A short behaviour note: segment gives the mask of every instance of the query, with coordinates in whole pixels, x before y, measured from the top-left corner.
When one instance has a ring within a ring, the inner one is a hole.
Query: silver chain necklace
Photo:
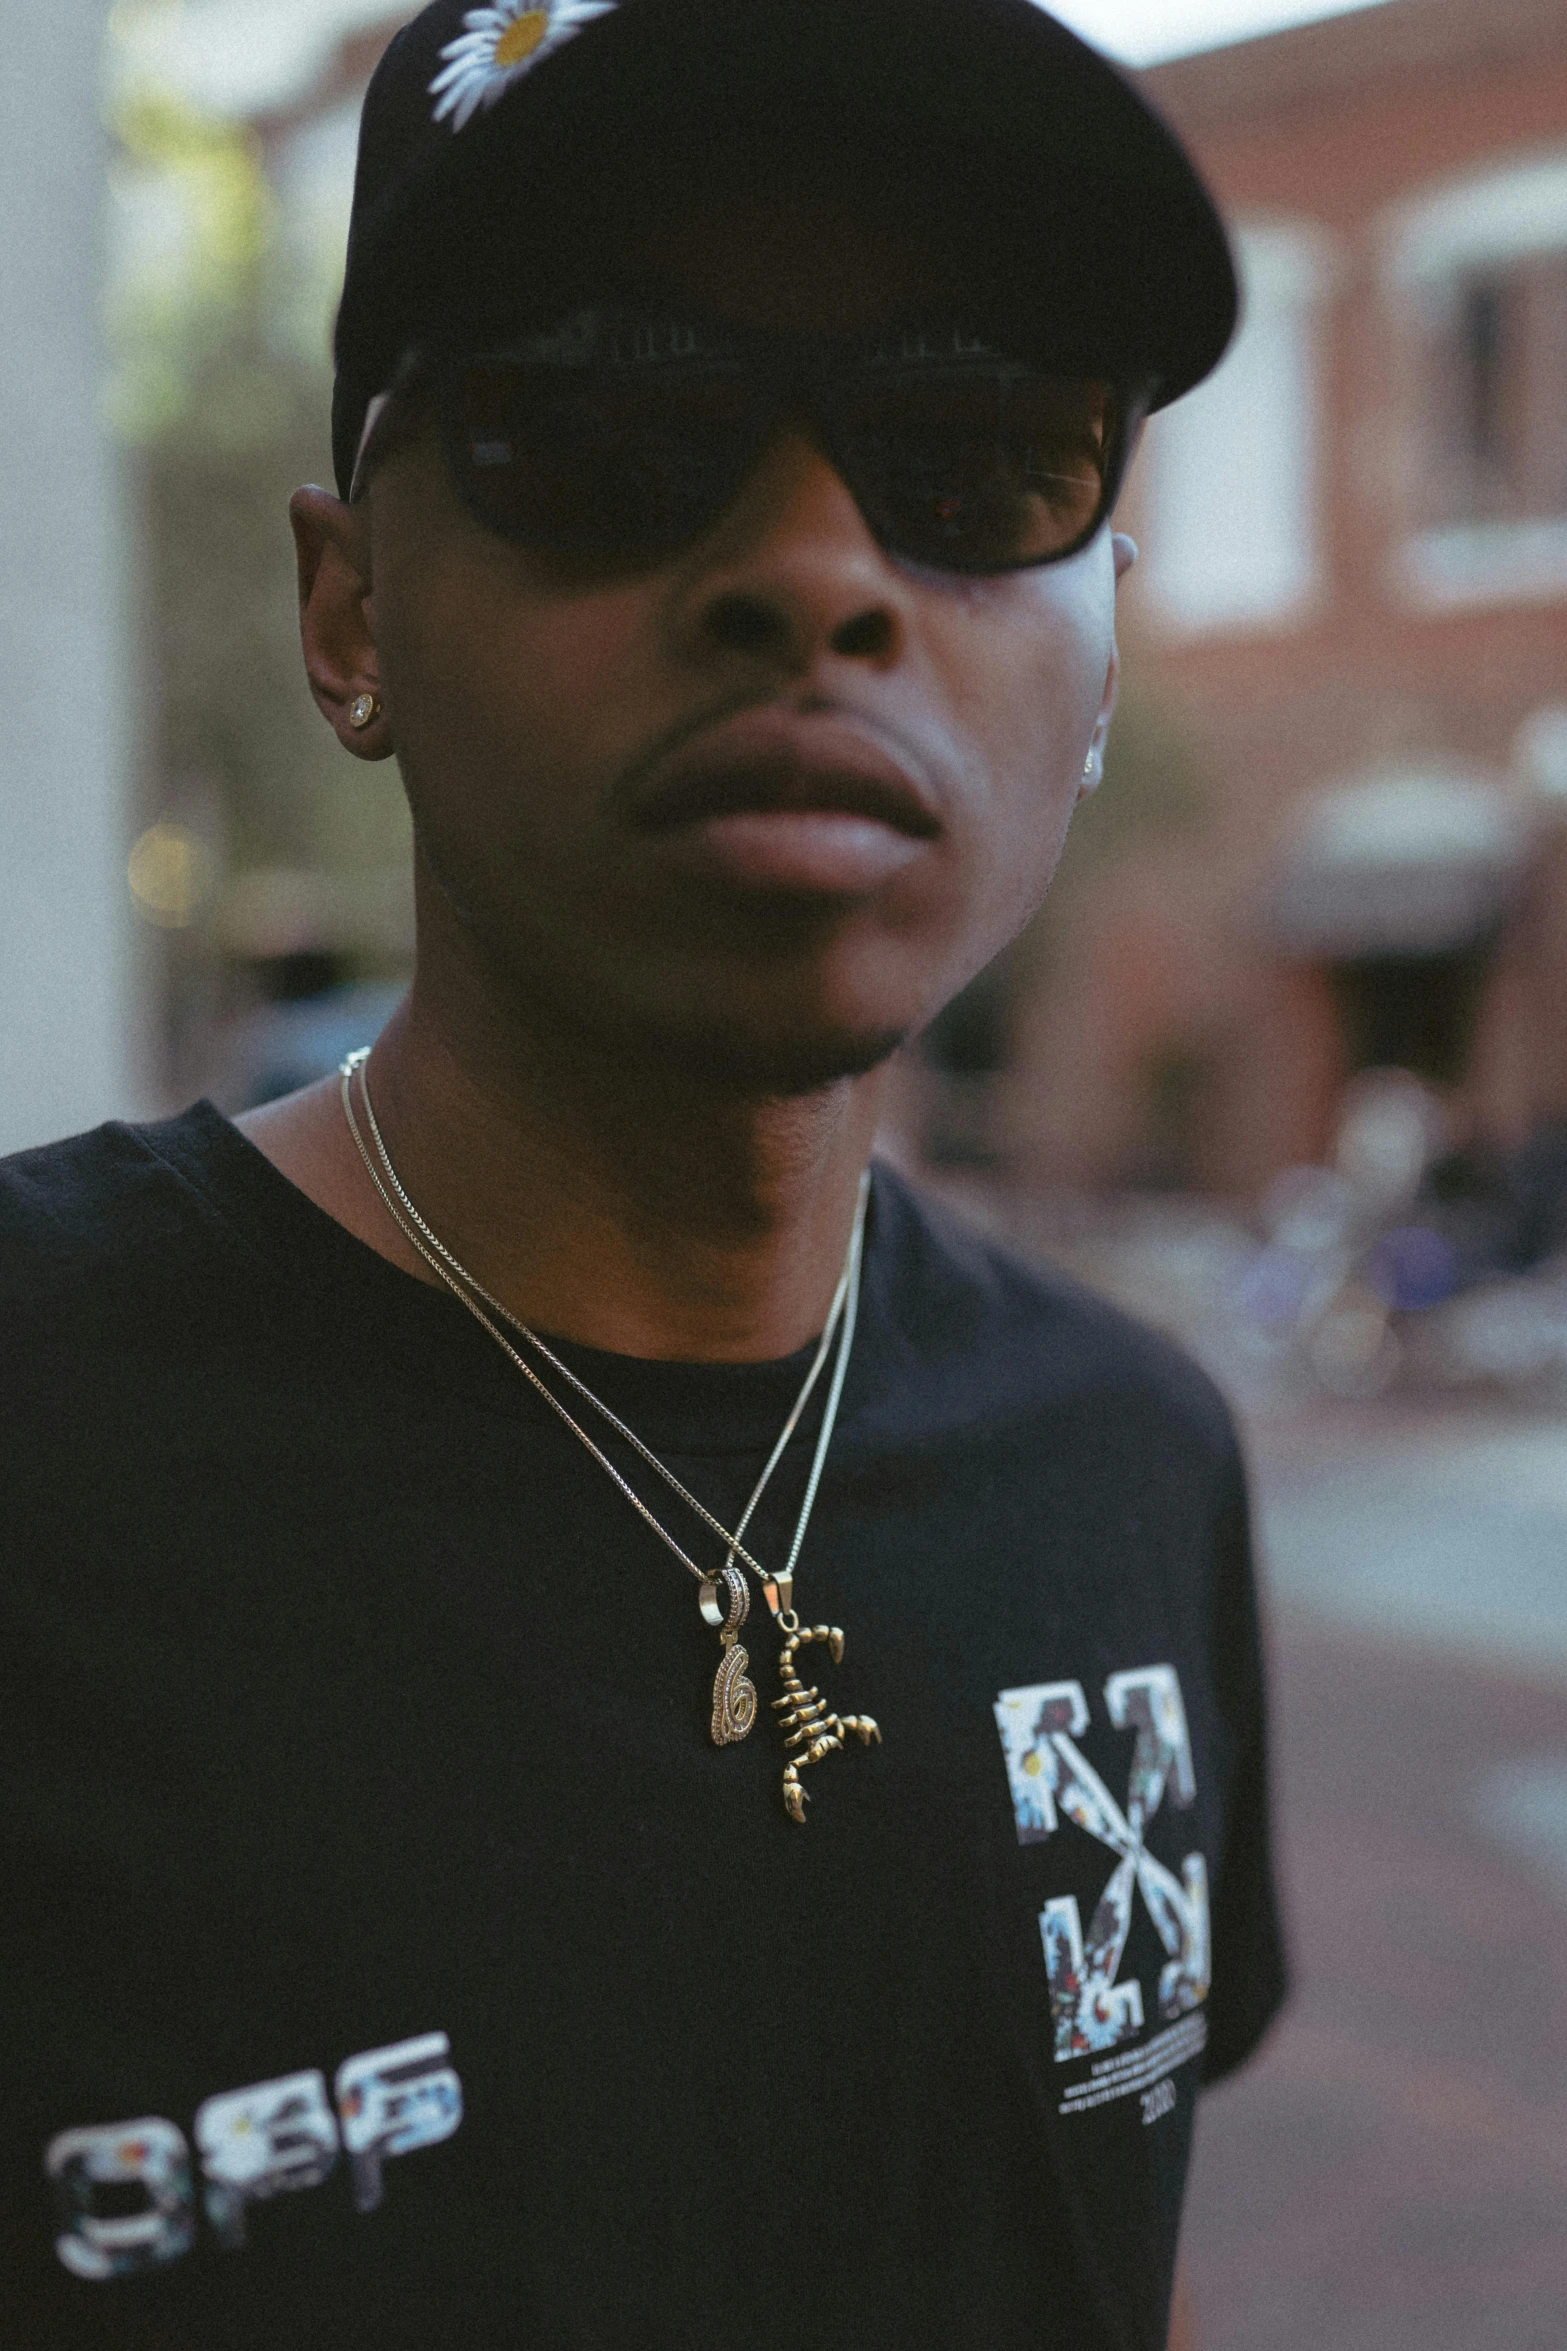
[[[882,1736],[872,1717],[830,1714],[815,1687],[804,1685],[794,1667],[800,1648],[823,1642],[836,1664],[844,1653],[844,1635],[838,1626],[802,1626],[793,1605],[793,1580],[836,1422],[857,1319],[869,1174],[862,1177],[844,1264],[817,1348],[798,1395],[733,1532],[726,1528],[613,1410],[532,1330],[487,1290],[428,1225],[397,1175],[374,1112],[368,1081],[369,1048],[349,1054],[340,1066],[340,1097],[348,1129],[375,1190],[406,1240],[452,1294],[463,1304],[599,1464],[638,1514],[698,1582],[701,1616],[719,1632],[722,1654],[713,1689],[711,1737],[720,1746],[743,1740],[754,1724],[759,1703],[737,1635],[749,1612],[750,1594],[740,1561],[755,1574],[784,1635],[779,1665],[784,1694],[773,1702],[790,1756],[783,1774],[783,1796],[790,1818],[803,1823],[806,1795],[798,1771],[842,1747],[850,1731],[866,1746]],[[724,1565],[716,1572],[699,1567],[501,1328],[498,1316],[634,1450],[727,1546]],[[837,1352],[806,1490],[783,1572],[770,1574],[746,1547],[742,1539],[817,1385],[836,1338]],[[367,1145],[353,1102],[355,1074],[372,1143]]]

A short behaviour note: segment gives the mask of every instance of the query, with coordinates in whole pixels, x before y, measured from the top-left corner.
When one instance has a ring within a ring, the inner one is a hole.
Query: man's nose
[[[883,669],[894,667],[907,649],[913,589],[880,548],[841,475],[803,431],[791,428],[777,434],[741,491],[697,552],[679,596],[675,624],[681,653],[701,663],[720,655],[743,655],[791,676],[806,671],[825,654]]]

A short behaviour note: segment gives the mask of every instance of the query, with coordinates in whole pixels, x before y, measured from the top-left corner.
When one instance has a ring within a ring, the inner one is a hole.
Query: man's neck
[[[675,1062],[508,1020],[482,1035],[450,1020],[417,989],[377,1042],[368,1073],[375,1115],[399,1178],[431,1228],[485,1287],[534,1327],[611,1351],[651,1358],[746,1361],[777,1358],[803,1345],[821,1328],[842,1264],[883,1088],[881,1072],[782,1098],[711,1085]],[[418,1278],[436,1279],[395,1225],[359,1160],[332,1080],[241,1118],[240,1129],[301,1190],[369,1245]]]

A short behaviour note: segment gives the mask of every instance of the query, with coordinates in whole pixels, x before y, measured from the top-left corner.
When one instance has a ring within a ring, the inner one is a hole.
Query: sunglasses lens
[[[657,563],[698,539],[732,502],[793,399],[740,353],[676,326],[585,315],[600,335],[600,349],[580,363],[516,354],[468,360],[446,377],[442,425],[455,481],[470,511],[491,530],[538,553],[633,564]],[[969,353],[832,363],[806,372],[797,395],[878,538],[889,550],[936,567],[980,574],[1057,560],[1083,545],[1103,521],[1116,485],[1125,438],[1114,388],[1106,382],[1049,375],[971,347]]]
[[[985,369],[870,374],[836,406],[835,454],[873,527],[890,548],[933,566],[980,573],[1046,562],[1074,552],[1099,527],[1113,492],[1118,438],[1113,390],[1108,383],[1052,377],[1001,364]]]
[[[692,370],[659,379],[542,367],[503,359],[468,363],[449,386],[444,418],[447,449],[459,489],[476,518],[502,536],[543,553],[632,561],[654,561],[699,537],[734,497],[766,436],[745,381],[737,369]]]

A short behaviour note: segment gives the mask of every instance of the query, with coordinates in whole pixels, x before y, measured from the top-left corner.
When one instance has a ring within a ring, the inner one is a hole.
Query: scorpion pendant
[[[815,1687],[803,1684],[795,1668],[796,1653],[803,1645],[826,1642],[834,1663],[841,1662],[845,1640],[841,1628],[822,1625],[803,1627],[784,1618],[786,1636],[780,1656],[780,1672],[785,1694],[771,1703],[779,1715],[787,1749],[804,1751],[792,1755],[783,1772],[782,1791],[789,1818],[803,1825],[807,1793],[799,1779],[800,1767],[817,1763],[830,1752],[843,1749],[847,1733],[854,1732],[864,1746],[882,1740],[878,1724],[868,1716],[830,1714]]]
[[[727,1565],[719,1578],[701,1585],[700,1608],[705,1620],[719,1628],[723,1654],[714,1682],[710,1737],[717,1746],[743,1741],[754,1724],[758,1702],[756,1688],[747,1676],[748,1654],[736,1636],[749,1611],[749,1590],[742,1572]],[[718,1584],[723,1586],[723,1601],[719,1601]]]

